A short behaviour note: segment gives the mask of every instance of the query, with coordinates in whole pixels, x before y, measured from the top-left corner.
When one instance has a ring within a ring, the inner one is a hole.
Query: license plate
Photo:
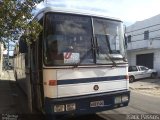
[[[96,101],[90,102],[90,107],[100,107],[104,106],[104,100],[99,100],[101,101]]]

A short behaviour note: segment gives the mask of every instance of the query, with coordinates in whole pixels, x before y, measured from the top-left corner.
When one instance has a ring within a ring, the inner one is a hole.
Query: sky
[[[115,17],[121,19],[127,26],[132,24],[136,22],[137,21],[141,21],[143,20],[154,16],[160,14],[160,0],[45,0],[45,2],[43,2],[37,5],[37,10],[42,8],[45,6],[49,6],[51,5],[55,7],[68,8],[82,9],[94,11],[99,12],[107,16]]]

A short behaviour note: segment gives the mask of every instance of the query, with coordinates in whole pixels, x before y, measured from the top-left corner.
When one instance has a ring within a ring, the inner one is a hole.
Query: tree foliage
[[[43,0],[0,0],[0,40],[3,41],[7,42],[9,40],[13,41],[17,40],[18,37],[23,33],[25,33],[26,39],[29,43],[32,40],[36,40],[36,37],[37,39],[39,33],[40,33],[42,29],[40,25],[37,21],[33,20],[34,21],[30,22],[33,18],[32,12],[36,5],[37,4],[41,2]]]

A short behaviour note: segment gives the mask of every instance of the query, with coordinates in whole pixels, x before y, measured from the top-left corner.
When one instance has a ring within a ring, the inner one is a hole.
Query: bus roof
[[[83,10],[71,9],[62,8],[64,9],[60,8],[52,7],[46,7],[42,9],[35,15],[34,19],[35,18],[39,20],[42,18],[45,13],[49,12],[53,12],[66,13],[75,14],[79,15],[83,15],[97,17],[105,18],[118,21],[122,21],[120,19],[112,17],[104,16],[106,15],[102,14],[96,12]]]

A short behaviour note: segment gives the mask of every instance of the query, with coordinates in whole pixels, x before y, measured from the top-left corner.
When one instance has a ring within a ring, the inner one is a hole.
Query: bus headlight
[[[70,103],[72,104],[66,104],[66,111],[71,111],[76,109],[76,104],[74,103]]]
[[[129,99],[127,95],[123,95],[122,98],[122,102],[127,102]]]
[[[61,112],[65,111],[65,105],[54,105],[54,112]]]
[[[117,104],[121,103],[121,96],[116,96],[114,100],[114,103]]]

